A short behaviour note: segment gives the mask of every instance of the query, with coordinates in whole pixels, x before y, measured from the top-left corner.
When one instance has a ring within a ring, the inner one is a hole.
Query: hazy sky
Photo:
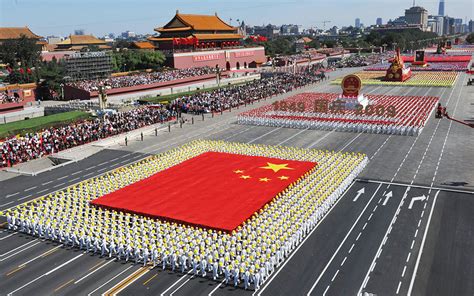
[[[331,0],[327,1],[313,0],[174,0],[167,1],[150,0],[0,0],[0,26],[4,27],[15,26],[29,26],[32,31],[42,36],[53,35],[67,36],[76,29],[84,29],[86,33],[91,33],[100,37],[107,33],[117,33],[129,30],[138,33],[153,33],[153,28],[161,26],[171,19],[177,8],[183,13],[212,14],[216,11],[220,17],[227,21],[231,18],[234,26],[237,19],[243,20],[249,25],[276,24],[299,24],[305,27],[323,27],[321,21],[326,20],[332,21],[326,27],[336,25],[340,27],[346,25],[353,25],[356,17],[360,18],[362,23],[369,25],[374,24],[377,17],[382,17],[384,22],[404,14],[404,9],[412,6],[412,0],[401,0],[397,1],[389,0]],[[458,18],[472,19],[474,14],[474,0],[446,0],[446,14]],[[425,7],[430,14],[436,14],[438,9],[438,0],[427,1],[417,0],[416,5]]]

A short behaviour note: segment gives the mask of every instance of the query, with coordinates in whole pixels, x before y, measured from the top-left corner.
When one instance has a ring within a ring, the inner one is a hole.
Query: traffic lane
[[[14,197],[6,198],[11,201],[4,204],[0,205],[0,210],[4,210],[18,205],[23,203],[65,188],[72,185],[97,176],[109,171],[113,170],[119,167],[128,165],[137,161],[140,159],[149,156],[144,154],[126,154],[121,157],[116,158],[112,161],[104,161],[100,163],[72,173],[59,178],[42,183],[31,183],[30,181],[36,182],[35,181],[34,177],[28,177],[33,179],[29,179],[28,183],[30,187],[21,192],[17,192]],[[24,191],[28,189],[28,193]]]
[[[292,293],[303,294],[310,290],[313,283],[322,271],[333,255],[373,194],[377,189],[379,185],[359,182],[355,182],[349,190],[341,197],[339,201],[325,217],[310,235],[300,248],[286,264],[281,268],[279,273],[274,277],[273,276],[266,282],[269,282],[268,287],[263,290],[263,295],[280,295],[282,294],[291,295]],[[365,192],[357,198],[355,202],[353,201],[363,187]]]
[[[35,237],[25,234],[18,232],[8,230],[5,232],[6,234],[4,237],[0,238],[0,258],[2,258],[6,256],[5,254],[8,252],[12,253],[11,251],[15,249],[21,249],[23,245],[31,244],[33,242],[41,241],[36,237]]]
[[[21,290],[21,293],[29,295],[49,295],[61,293],[67,288],[74,286],[73,284],[98,268],[105,265],[112,265],[116,262],[113,262],[114,259],[102,258],[100,256],[82,252],[76,249],[70,249],[65,251],[72,252],[75,256],[82,254],[82,256],[70,264],[68,264],[50,276],[41,279],[29,285]],[[90,275],[94,277],[94,274]]]
[[[437,198],[419,265],[412,292],[412,295],[474,295],[474,233],[473,229],[474,221],[474,200],[471,194],[457,193],[441,191]]]
[[[80,161],[71,163],[65,166],[53,169],[35,176],[21,176],[0,182],[0,186],[2,187],[2,200],[10,200],[30,194],[41,193],[40,190],[46,188],[52,188],[59,183],[63,182],[67,179],[71,179],[86,175],[86,177],[91,175],[91,172],[103,171],[103,168],[119,163],[123,163],[126,159],[131,160],[138,159],[139,155],[147,156],[142,154],[133,152],[133,153],[116,150],[104,150]]]
[[[147,275],[139,279],[128,286],[118,294],[123,295],[159,295],[165,292],[168,294],[172,292],[179,287],[179,285],[183,283],[191,277],[191,276],[177,272],[172,271],[167,269],[163,270],[158,266],[147,273]],[[151,280],[149,279],[156,274],[157,276]]]
[[[62,248],[58,248],[56,251],[47,253],[37,260],[32,262],[23,268],[20,269],[7,277],[3,277],[0,281],[0,291],[4,291],[8,293],[12,292],[20,288],[15,294],[25,294],[25,290],[28,286],[21,288],[23,285],[28,285],[31,281],[40,280],[46,282],[53,277],[57,275],[57,273],[61,271],[60,268],[58,271],[52,272],[55,268],[59,267],[70,260],[83,253],[78,250],[71,250]],[[29,294],[34,295],[34,291]]]
[[[61,245],[48,241],[39,240],[33,239],[24,239],[21,245],[6,252],[0,255],[0,274],[8,273],[13,269],[20,267],[22,268],[36,260],[61,247]]]
[[[404,187],[399,187],[387,189],[388,185],[383,184],[377,193],[369,204],[346,241],[326,271],[321,277],[311,294],[314,295],[321,295],[325,293],[328,295],[355,295],[364,279],[365,273],[370,267],[372,259],[376,256],[378,245],[382,240],[390,224],[391,220],[404,193]]]
[[[377,260],[374,269],[370,274],[370,278],[364,291],[381,295],[391,295],[395,294],[406,295],[408,291],[409,284],[414,268],[423,235],[436,192],[434,190],[430,193],[428,189],[416,188],[411,188],[400,210],[395,224],[394,224],[385,244],[381,250],[380,256]]]

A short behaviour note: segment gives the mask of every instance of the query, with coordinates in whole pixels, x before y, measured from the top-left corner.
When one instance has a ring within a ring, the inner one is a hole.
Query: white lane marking
[[[324,215],[324,216],[305,238],[300,244],[291,254],[285,261],[279,269],[274,272],[270,278],[266,280],[264,286],[259,289],[258,291],[259,291],[257,295],[260,296],[263,292],[270,284],[276,277],[286,265],[304,244],[309,238],[312,234],[321,224],[329,215],[330,213],[336,206],[339,202],[350,190],[355,183],[356,182],[352,182],[350,186],[347,189],[342,195],[330,209],[326,215]],[[256,295],[257,291],[255,291],[252,295],[252,296]]]
[[[10,197],[14,196],[19,194],[19,192],[17,192],[15,193],[6,195],[7,198]]]
[[[190,270],[184,275],[174,283],[170,286],[164,291],[160,294],[160,296],[164,296],[165,294],[166,293],[173,288],[178,284],[184,279],[188,277],[186,276],[189,275],[192,271],[192,269]]]
[[[75,175],[81,173],[82,171],[83,170],[78,170],[80,171],[77,171],[71,174],[71,175]]]
[[[50,249],[36,257],[29,260],[19,265],[18,266],[18,267],[22,267],[25,266],[30,263],[38,259],[43,257],[46,253],[50,253],[50,252],[63,246],[62,244],[60,245],[55,247],[51,249]]]
[[[405,265],[403,270],[402,273],[402,277],[404,277],[406,270],[407,266]]]
[[[70,176],[69,175],[65,175],[65,176],[58,178],[57,179],[57,180],[61,180],[66,178]]]
[[[97,172],[101,172],[106,170],[110,168],[107,167],[97,170]]]
[[[80,179],[80,177],[78,177],[68,180],[68,182],[72,182],[76,181]]]
[[[38,187],[37,186],[33,186],[33,187],[28,188],[24,190],[26,192],[34,189]]]
[[[279,128],[274,128],[274,129],[258,137],[254,138],[254,139],[247,142],[247,144],[250,144],[264,137],[281,129],[283,127],[277,127]]]
[[[217,290],[225,281],[225,279],[219,283],[220,284],[216,286],[208,295],[208,296],[212,296],[215,291],[217,291]]]
[[[339,272],[339,268],[334,275],[331,280],[331,282],[333,282]]]
[[[396,293],[398,296],[402,282],[400,281],[399,281]]]
[[[170,296],[174,296],[172,295],[184,286],[184,285],[192,279],[194,278],[194,275],[190,277],[180,285],[172,292],[171,291]]]
[[[302,133],[308,130],[310,128],[306,128],[291,136],[285,140],[275,145],[280,146],[285,143],[297,136]]]
[[[27,247],[23,249],[21,249],[21,250],[6,257],[3,257],[0,261],[1,262],[5,260],[15,256],[22,252],[27,250],[41,243],[41,241],[40,243],[39,241],[35,243],[30,245]]]
[[[362,233],[363,232],[359,232],[358,236],[357,236],[356,240],[357,242],[360,237]]]
[[[135,267],[132,265],[130,266],[121,272],[116,275],[106,282],[88,294],[88,296],[92,295],[94,293],[112,281],[127,271],[133,267]]]
[[[330,130],[332,131],[328,133],[321,138],[314,142],[309,146],[307,148],[309,149],[313,147],[323,140],[334,132],[336,131],[334,130]]]
[[[84,177],[86,177],[94,174],[94,172],[90,172],[92,173],[85,174]]]
[[[341,265],[342,267],[347,259],[347,255],[346,258],[345,256],[343,260],[340,265],[340,267]]]
[[[422,255],[425,242],[428,231],[431,224],[430,223],[432,216],[433,210],[434,210],[438,195],[440,191],[437,191],[434,198],[433,204],[431,208],[427,223],[420,247],[414,269],[410,283],[407,295],[411,295],[418,268],[420,260]]]
[[[16,234],[16,232],[11,234],[10,234],[4,237],[0,238],[0,241],[8,238]]]
[[[355,245],[354,242],[348,252],[350,254],[353,249]]]
[[[328,285],[325,290],[323,294],[323,296],[325,296],[330,287],[329,285]]]
[[[18,198],[17,201],[20,201],[28,198],[32,196],[31,194],[26,196],[25,196],[21,198]]]
[[[16,292],[39,280],[44,277],[49,275],[60,269],[66,265],[74,261],[80,257],[84,255],[85,254],[79,254],[79,255],[62,264],[55,268],[51,270],[36,278],[20,287],[7,294],[10,295],[11,295]]]
[[[64,181],[63,183],[56,184],[56,185],[52,187],[55,188],[65,185]]]
[[[407,258],[406,259],[406,263],[408,263],[411,256],[411,252],[409,252]]]
[[[48,190],[49,190],[49,188],[45,188],[47,189],[44,189],[40,191],[36,192],[38,193],[42,193]]]
[[[386,232],[382,241],[381,242],[377,251],[378,254],[380,248],[381,249],[382,249],[384,245],[385,238],[389,235],[392,229],[392,226],[395,222],[397,218],[398,217],[396,213],[395,213],[392,218],[390,225]],[[372,271],[369,269],[367,272],[363,282],[362,283],[356,295],[361,295],[362,291],[366,286],[370,277],[369,276]],[[404,200],[407,196],[410,189],[408,186],[399,204],[398,208],[401,208],[402,205]],[[375,263],[377,258],[375,255],[370,265],[375,267]]]
[[[356,140],[356,139],[362,135],[362,133],[360,133],[355,137],[343,147],[337,151],[341,151],[348,147],[351,143],[352,145],[352,142]]]
[[[10,202],[0,205],[0,207],[3,207],[13,203],[13,201],[10,201]]]
[[[474,195],[474,191],[459,190],[446,188],[429,186],[415,185],[406,184],[394,182],[379,181],[375,180],[365,179],[356,178],[355,181],[358,181],[368,183],[385,184],[404,187],[420,188],[424,189],[433,190],[437,190],[449,192],[453,192],[467,194]]]
[[[381,186],[381,184],[379,184],[379,185],[372,196],[370,200],[369,200],[364,208],[350,229],[347,233],[343,240],[340,244],[327,264],[317,279],[312,286],[307,295],[310,295],[315,288],[330,265],[349,236],[355,227],[358,223],[360,219],[365,212],[367,208],[377,193]],[[350,248],[352,249],[354,245]]]
[[[83,277],[75,281],[74,284],[76,284],[80,283],[80,282],[96,272],[109,264],[114,262],[114,260],[109,260],[111,261],[104,263],[106,264],[103,264],[97,268],[95,269],[94,270]]]

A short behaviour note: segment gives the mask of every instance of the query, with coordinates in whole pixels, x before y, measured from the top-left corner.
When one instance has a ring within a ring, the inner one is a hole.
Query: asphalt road
[[[474,138],[471,129],[448,121],[431,118],[419,137],[397,136],[246,126],[235,125],[235,116],[244,108],[213,117],[195,117],[193,125],[190,120],[183,128],[173,127],[171,133],[161,130],[158,136],[146,135],[144,141],[131,140],[128,146],[117,145],[78,162],[61,167],[34,177],[20,176],[0,182],[0,211],[138,160],[150,154],[156,154],[195,139],[211,139],[345,151],[365,152],[370,160],[367,167],[315,229],[257,292],[225,286],[221,283],[168,271],[142,269],[138,266],[90,255],[49,242],[0,229],[0,294],[29,295],[98,295],[112,289],[122,295],[230,295],[234,294],[293,295],[354,295],[362,291],[379,295],[406,295],[410,291],[414,295],[474,295],[474,263],[473,206],[474,177],[472,168]],[[442,103],[447,105],[451,115],[463,120],[472,115],[470,108],[472,89],[465,86],[466,74],[461,74],[454,88],[443,88],[370,86],[364,89],[364,93],[440,96]],[[312,86],[309,90],[319,92],[339,92],[339,87],[326,84]],[[254,108],[279,98],[246,107]]]

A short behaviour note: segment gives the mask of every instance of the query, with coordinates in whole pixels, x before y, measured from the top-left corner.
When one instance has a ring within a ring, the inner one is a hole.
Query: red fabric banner
[[[153,175],[148,178],[101,197],[91,202],[94,205],[101,206],[187,224],[231,232],[286,188],[297,181],[315,167],[316,163],[255,156],[251,156],[213,152],[207,152]]]

